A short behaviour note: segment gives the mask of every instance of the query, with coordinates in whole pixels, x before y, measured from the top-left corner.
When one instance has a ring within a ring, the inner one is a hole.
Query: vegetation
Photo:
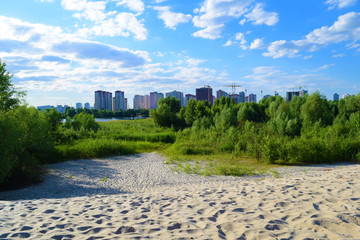
[[[16,89],[11,81],[11,76],[5,69],[5,63],[0,62],[0,190],[4,189],[20,187],[39,181],[40,165],[61,161],[69,159],[101,157],[110,155],[138,153],[163,149],[175,141],[175,134],[173,130],[155,126],[150,119],[138,121],[138,120],[116,122],[96,123],[94,115],[85,111],[77,111],[73,112],[68,109],[68,116],[63,124],[63,115],[53,109],[48,109],[44,112],[22,104],[21,97],[25,94]]]
[[[74,109],[69,107],[65,109],[65,113],[64,116],[65,118],[69,117],[72,118],[77,114],[84,113],[92,115],[96,118],[133,118],[137,116],[148,117],[149,117],[149,110],[145,109],[128,109],[125,111],[120,110],[115,112],[107,110],[89,109],[84,109],[78,108],[80,109]]]
[[[279,96],[261,100],[259,104],[253,103],[243,103],[235,104],[229,97],[218,100],[211,106],[206,102],[198,102],[191,100],[186,108],[182,108],[177,112],[172,112],[172,117],[166,117],[170,114],[159,109],[169,109],[170,100],[159,102],[158,110],[153,110],[150,114],[157,125],[181,130],[177,132],[175,143],[164,152],[170,157],[169,163],[181,163],[181,166],[186,166],[185,171],[192,172],[188,168],[194,169],[194,165],[184,165],[183,160],[201,159],[203,155],[212,156],[230,156],[234,160],[226,163],[224,168],[225,159],[212,162],[217,172],[227,175],[233,175],[230,170],[240,166],[245,167],[249,158],[260,163],[273,164],[312,164],[340,162],[360,162],[360,94],[335,102],[326,100],[318,91],[309,96],[301,97],[294,97],[289,103]],[[204,165],[209,164],[209,160],[204,159]],[[167,123],[164,119],[168,119]]]
[[[30,183],[38,181],[39,165],[70,159],[102,157],[110,155],[129,154],[158,150],[168,156],[168,163],[176,163],[175,170],[190,173],[208,175],[216,174],[237,176],[254,174],[263,171],[267,171],[275,164],[308,164],[329,163],[341,161],[360,162],[360,94],[336,102],[330,101],[317,92],[305,97],[294,97],[289,103],[279,96],[261,100],[259,103],[243,103],[235,104],[233,100],[226,98],[217,99],[213,105],[205,101],[190,100],[186,107],[181,107],[180,102],[171,97],[159,100],[157,109],[149,111],[152,119],[120,121],[101,123],[95,122],[96,113],[106,115],[108,111],[96,111],[67,109],[65,122],[62,121],[64,116],[53,109],[47,109],[44,113],[22,103],[23,92],[17,90],[11,82],[11,76],[5,69],[5,64],[0,62],[0,190],[21,183]],[[133,109],[125,114],[138,114]],[[278,173],[273,172],[273,176],[280,177]]]

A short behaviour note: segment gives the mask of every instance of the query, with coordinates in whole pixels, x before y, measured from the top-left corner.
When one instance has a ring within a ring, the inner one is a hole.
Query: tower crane
[[[232,89],[232,94],[235,94],[235,91],[237,87],[241,87],[241,86],[234,83],[233,83],[229,85],[225,85],[224,87],[231,87]]]

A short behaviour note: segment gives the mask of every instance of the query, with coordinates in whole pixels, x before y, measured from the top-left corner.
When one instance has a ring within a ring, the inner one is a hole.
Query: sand
[[[49,173],[43,183],[20,190],[0,193],[0,239],[140,239],[144,238],[157,239],[325,239],[360,239],[360,181],[358,176],[360,165],[334,165],[285,168],[278,169],[281,177],[266,176],[238,178],[230,177],[205,177],[174,173],[168,166],[163,164],[164,158],[154,153],[104,159],[81,160],[49,165]]]

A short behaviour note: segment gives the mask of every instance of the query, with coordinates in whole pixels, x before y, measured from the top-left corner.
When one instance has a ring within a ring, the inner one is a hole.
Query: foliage
[[[26,93],[17,90],[14,85],[11,81],[12,76],[6,69],[6,64],[0,60],[0,112],[3,111],[7,111],[17,106],[21,103],[21,98]]]

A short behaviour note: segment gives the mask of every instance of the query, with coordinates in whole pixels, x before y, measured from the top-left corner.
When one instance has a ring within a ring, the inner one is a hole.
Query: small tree
[[[6,69],[6,64],[0,60],[0,111],[7,111],[19,105],[21,101],[21,97],[23,97],[25,93],[16,89],[14,85],[11,81],[11,79],[13,75],[9,74]]]

